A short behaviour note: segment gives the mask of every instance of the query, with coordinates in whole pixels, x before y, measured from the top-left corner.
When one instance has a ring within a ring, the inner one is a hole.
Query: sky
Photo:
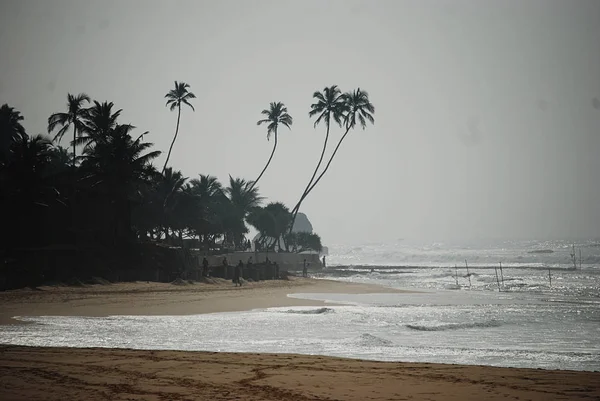
[[[313,92],[335,84],[343,90],[365,89],[376,109],[374,125],[351,131],[321,182],[301,206],[325,244],[370,242],[395,240],[540,239],[600,237],[600,3],[596,0],[363,0],[248,0],[180,1],[0,0],[0,103],[8,103],[24,114],[28,133],[45,133],[48,115],[65,109],[67,93],[85,92],[98,101],[112,101],[123,110],[121,122],[134,124],[164,154],[156,163],[161,166],[175,129],[177,114],[166,109],[164,95],[179,81],[188,82],[196,96],[194,110],[182,110],[180,132],[169,162],[190,178],[209,173],[226,182],[229,175],[250,180],[257,178],[272,149],[264,126],[255,125],[271,101],[283,101],[294,119],[292,130],[280,130],[277,153],[259,184],[263,197],[294,207],[319,160],[326,127],[314,126],[308,115]],[[327,157],[341,136],[342,129],[333,126]]]

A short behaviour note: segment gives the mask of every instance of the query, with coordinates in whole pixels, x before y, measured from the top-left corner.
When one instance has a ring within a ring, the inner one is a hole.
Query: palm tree
[[[91,188],[95,188],[106,197],[111,210],[112,217],[111,222],[114,243],[120,242],[130,235],[131,227],[131,201],[150,180],[156,172],[150,162],[160,155],[161,151],[148,151],[154,144],[142,142],[142,138],[147,132],[142,133],[134,140],[131,136],[131,132],[135,127],[131,125],[117,125],[100,141],[92,143],[85,148],[81,170],[88,171],[87,178]]]
[[[279,202],[273,202],[264,207],[256,207],[248,214],[247,219],[248,223],[257,229],[261,235],[262,246],[268,249],[273,249],[276,243],[281,250],[280,242],[281,238],[285,233],[291,221],[291,215],[289,209],[283,204]]]
[[[368,93],[359,88],[352,92],[348,92],[343,95],[343,123],[346,128],[345,132],[338,142],[324,169],[314,182],[305,192],[294,209],[297,209],[302,202],[314,188],[326,173],[340,146],[351,129],[355,128],[358,121],[364,131],[368,121],[374,124],[374,119],[373,115],[375,108],[369,99]],[[291,232],[293,225],[293,221],[289,231]]]
[[[56,127],[61,126],[54,138],[55,141],[60,141],[69,128],[73,125],[73,165],[75,165],[76,157],[76,145],[77,133],[82,131],[84,127],[84,122],[87,115],[87,109],[83,107],[84,103],[90,102],[90,98],[86,93],[81,93],[77,95],[68,94],[67,99],[67,112],[58,112],[51,115],[48,119],[48,132],[51,133]]]
[[[252,209],[260,204],[263,198],[259,196],[258,187],[254,186],[252,182],[239,178],[234,179],[231,175],[229,185],[225,190],[231,206],[227,216],[227,220],[225,224],[228,228],[229,233],[232,237],[233,242],[236,247],[240,245],[244,234],[248,232],[247,228],[244,221],[247,215]]]
[[[188,216],[191,220],[191,227],[198,236],[207,249],[215,242],[216,238],[224,232],[223,214],[229,201],[226,197],[222,186],[214,176],[200,174],[199,178],[191,179],[189,185],[189,190],[195,199],[195,212]]]
[[[291,221],[290,232],[293,226],[303,198],[313,182],[323,160],[326,151],[330,129],[330,123],[332,118],[341,128],[344,110],[345,106],[344,97],[337,85],[324,88],[322,92],[314,92],[313,97],[316,101],[311,106],[309,113],[309,117],[318,116],[314,123],[315,129],[323,120],[326,125],[326,134],[321,155],[314,171],[307,185],[302,194],[301,199],[292,211],[293,216]]]
[[[266,109],[261,112],[267,118],[257,121],[257,126],[265,123],[269,124],[267,127],[267,140],[269,140],[272,133],[274,136],[274,145],[270,156],[265,166],[259,175],[257,179],[253,182],[252,186],[258,185],[257,184],[269,165],[275,153],[278,141],[278,127],[280,123],[290,129],[294,119],[288,114],[286,106],[281,102],[271,102],[269,109]]]
[[[179,195],[182,193],[187,177],[184,177],[181,171],[174,170],[170,167],[165,169],[156,189],[155,189],[158,197],[160,212],[162,216],[162,224],[165,235],[165,239],[168,239],[168,231],[169,227],[173,231],[180,226],[177,221],[176,215],[177,203],[181,200]]]
[[[194,111],[195,111],[194,107],[189,103],[190,100],[196,98],[196,97],[193,93],[188,91],[190,85],[183,82],[179,82],[175,81],[175,88],[169,91],[164,97],[168,99],[165,106],[169,106],[171,111],[175,110],[176,107],[178,111],[177,124],[175,134],[172,142],[170,146],[168,154],[164,164],[163,171],[164,171],[168,163],[174,143],[175,143],[178,133],[180,120],[181,108],[181,102],[187,105]]]
[[[122,109],[113,112],[114,102],[107,102],[99,103],[98,101],[94,101],[94,105],[87,109],[87,113],[82,131],[76,141],[76,145],[82,145],[87,146],[91,142],[98,141],[107,136],[111,130],[115,128],[117,124],[117,120],[121,113]]]
[[[43,235],[51,229],[44,224],[50,205],[59,198],[59,193],[49,176],[49,171],[52,160],[52,143],[50,139],[41,135],[32,136],[22,135],[12,146],[13,158],[6,168],[6,175],[0,181],[0,203],[2,211],[3,231],[0,235],[5,246],[8,240],[7,249],[11,248],[17,244],[39,245]]]
[[[0,107],[0,165],[5,162],[8,162],[10,158],[10,154],[12,146],[26,135],[25,130],[21,123],[24,118],[19,111],[16,110],[12,107],[8,106],[8,104],[5,104]]]

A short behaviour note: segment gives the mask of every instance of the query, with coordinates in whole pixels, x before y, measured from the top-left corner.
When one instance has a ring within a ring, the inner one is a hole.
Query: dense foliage
[[[117,248],[144,241],[160,242],[181,247],[187,239],[208,251],[217,247],[240,250],[248,249],[248,223],[260,233],[257,244],[260,249],[298,251],[323,249],[318,234],[291,232],[293,221],[301,203],[327,170],[342,140],[357,123],[364,127],[367,121],[373,122],[373,108],[366,93],[359,90],[344,95],[333,86],[316,93],[310,116],[318,115],[315,125],[324,120],[327,126],[327,137],[316,169],[298,204],[291,212],[283,203],[273,202],[264,205],[257,183],[271,161],[277,145],[278,128],[280,124],[290,129],[292,119],[283,103],[273,101],[258,124],[267,124],[267,137],[274,136],[274,147],[267,163],[255,181],[231,177],[227,183],[221,183],[212,175],[200,174],[196,177],[185,177],[181,172],[168,165],[169,157],[160,172],[152,163],[161,153],[145,140],[149,132],[141,132],[133,125],[120,121],[121,111],[111,102],[92,101],[88,94],[68,95],[66,111],[52,114],[48,120],[48,132],[55,136],[29,135],[22,125],[24,119],[20,112],[6,104],[0,108],[0,205],[2,212],[1,249],[9,256],[13,250],[68,245],[74,246],[95,245]],[[175,134],[169,150],[169,154],[178,135],[182,103],[192,108],[190,101],[195,97],[185,82],[175,82],[175,88],[167,94],[167,107],[179,112]],[[317,176],[325,152],[331,119],[346,131],[321,174]],[[57,142],[72,130],[71,151],[62,147]]]

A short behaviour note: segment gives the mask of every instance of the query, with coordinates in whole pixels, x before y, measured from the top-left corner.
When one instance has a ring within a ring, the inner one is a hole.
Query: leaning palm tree
[[[369,101],[368,93],[358,88],[357,90],[343,94],[343,100],[344,104],[343,109],[344,113],[343,118],[343,123],[346,128],[345,132],[339,141],[322,172],[303,195],[294,209],[297,209],[302,202],[314,188],[326,173],[340,146],[351,129],[355,128],[358,122],[364,130],[368,121],[374,124],[374,119],[373,114],[375,111],[373,104]],[[293,226],[293,221],[290,227],[290,233]]]
[[[322,163],[327,146],[330,129],[331,118],[341,127],[344,110],[345,106],[344,97],[337,85],[324,88],[322,92],[314,92],[313,97],[316,101],[311,106],[309,113],[309,117],[318,116],[314,123],[314,128],[322,122],[326,123],[326,134],[321,154],[319,160],[309,181],[301,196],[302,199],[311,186]],[[302,202],[302,200],[297,203],[292,212],[292,216],[291,227],[293,225]]]
[[[190,99],[197,98],[193,93],[188,91],[190,85],[183,82],[179,82],[175,81],[175,88],[169,91],[164,97],[168,99],[165,106],[169,106],[171,111],[175,110],[177,107],[178,113],[177,122],[175,134],[167,155],[163,169],[164,171],[168,163],[174,143],[175,143],[178,133],[180,120],[181,108],[181,102],[187,105],[194,111],[195,111],[194,107],[189,103]]]
[[[77,95],[68,94],[67,99],[67,112],[58,112],[51,115],[48,119],[48,132],[50,133],[59,126],[61,127],[53,139],[56,141],[60,141],[69,128],[73,125],[73,165],[75,165],[76,155],[76,147],[77,133],[82,131],[84,127],[84,121],[87,115],[87,109],[83,107],[85,103],[91,102],[88,95],[84,93],[81,93]]]
[[[256,180],[252,183],[252,187],[256,186],[269,165],[273,157],[277,147],[278,139],[278,127],[280,123],[290,129],[294,119],[288,114],[286,106],[281,102],[271,102],[269,109],[266,109],[261,112],[266,118],[258,121],[256,125],[267,124],[267,140],[269,140],[271,135],[274,134],[274,145],[270,156],[266,164]]]

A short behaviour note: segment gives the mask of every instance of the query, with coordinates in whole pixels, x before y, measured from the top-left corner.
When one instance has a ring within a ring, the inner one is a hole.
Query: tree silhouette
[[[315,129],[323,120],[326,125],[326,134],[321,155],[312,175],[300,198],[301,199],[292,211],[292,218],[289,230],[291,231],[303,199],[312,184],[321,165],[326,151],[330,130],[331,118],[341,127],[346,104],[343,96],[337,85],[324,88],[322,92],[314,92],[313,97],[316,101],[311,106],[309,113],[310,117],[318,116],[314,124]]]
[[[178,112],[175,135],[169,149],[162,171],[164,171],[169,161],[173,146],[176,140],[178,133],[180,121],[181,105],[183,103],[189,106],[194,111],[195,111],[194,107],[188,101],[197,97],[191,92],[189,92],[190,84],[175,81],[175,88],[170,90],[165,96],[167,99],[166,105],[172,111],[177,108]]]
[[[225,190],[231,205],[231,210],[227,213],[229,221],[225,223],[229,228],[230,238],[236,247],[240,246],[243,236],[249,231],[245,225],[245,219],[247,215],[252,209],[260,204],[263,198],[259,196],[258,189],[252,182],[239,178],[234,178],[230,176],[229,185]]]
[[[343,123],[346,128],[345,132],[339,141],[322,172],[304,194],[294,208],[296,212],[303,201],[319,182],[328,170],[340,146],[351,129],[355,128],[358,122],[363,129],[366,129],[367,121],[374,124],[374,116],[375,108],[369,99],[368,93],[359,88],[352,92],[348,92],[343,95],[343,100],[344,104],[343,109]],[[289,227],[291,232],[293,224]]]
[[[24,128],[21,123],[24,119],[20,112],[5,104],[0,107],[0,167],[5,163],[8,163],[11,157],[11,149],[14,143],[15,143],[21,139],[26,135]]]
[[[288,114],[286,106],[281,102],[271,102],[269,109],[266,109],[261,112],[266,118],[258,121],[256,125],[268,124],[267,129],[267,140],[269,140],[272,133],[274,136],[274,143],[272,151],[266,164],[256,180],[252,183],[252,187],[256,186],[269,165],[273,157],[277,147],[278,141],[278,127],[280,123],[290,129],[293,122],[292,117]]]
[[[59,142],[71,126],[73,127],[73,139],[72,143],[73,149],[73,165],[75,165],[76,159],[76,147],[77,133],[82,131],[85,126],[85,121],[88,111],[84,106],[85,103],[89,103],[90,99],[88,95],[84,93],[81,93],[77,95],[67,94],[67,112],[58,112],[51,115],[48,120],[48,133],[52,132],[59,126],[61,127],[53,139]]]

